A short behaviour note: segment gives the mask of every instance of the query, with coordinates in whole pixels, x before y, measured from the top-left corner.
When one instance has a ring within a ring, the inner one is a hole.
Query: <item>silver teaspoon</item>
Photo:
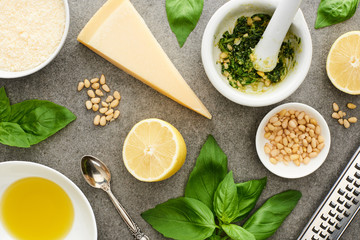
[[[98,159],[92,156],[87,155],[82,158],[81,163],[81,167],[82,173],[85,179],[89,185],[95,188],[99,188],[105,191],[109,196],[114,205],[131,232],[135,239],[140,240],[150,240],[144,233],[142,233],[140,229],[131,218],[113,194],[110,187],[111,175],[110,171],[104,163]]]

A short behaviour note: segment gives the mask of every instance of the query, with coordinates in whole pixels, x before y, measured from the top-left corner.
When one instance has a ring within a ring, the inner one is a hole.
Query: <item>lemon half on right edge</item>
[[[344,92],[349,94],[356,95],[360,94],[360,31],[351,31],[340,36],[334,43],[331,48],[328,56],[327,61],[326,67],[328,76],[335,87]]]
[[[147,119],[139,122],[130,131],[125,140],[123,150],[123,160],[126,168],[134,177],[141,181],[148,182],[154,182],[164,180],[172,176],[181,168],[185,161],[187,151],[183,137],[177,129],[169,123],[159,119]]]

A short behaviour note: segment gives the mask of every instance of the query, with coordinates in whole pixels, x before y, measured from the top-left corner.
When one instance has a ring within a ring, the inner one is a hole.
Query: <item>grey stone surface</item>
[[[64,47],[56,59],[48,66],[39,72],[28,77],[11,80],[0,79],[0,86],[5,86],[12,103],[16,103],[27,99],[40,99],[49,100],[67,107],[77,115],[77,120],[47,140],[28,149],[0,146],[0,162],[16,160],[37,162],[49,166],[61,172],[71,179],[86,195],[94,210],[97,222],[99,240],[132,240],[131,236],[106,195],[102,191],[93,189],[83,180],[79,167],[80,157],[85,154],[92,154],[103,160],[111,169],[113,176],[112,188],[115,194],[141,228],[153,239],[165,239],[140,218],[140,213],[166,200],[183,195],[185,184],[201,147],[208,134],[213,134],[228,157],[229,161],[229,168],[233,170],[236,182],[268,176],[268,184],[260,199],[260,204],[275,193],[290,189],[300,190],[303,196],[297,207],[271,239],[287,240],[296,239],[359,145],[360,124],[355,124],[349,131],[342,128],[331,116],[331,106],[333,101],[337,101],[342,109],[348,101],[360,104],[359,98],[340,92],[330,82],[326,74],[325,65],[328,52],[332,44],[341,34],[353,30],[359,30],[360,13],[346,22],[330,27],[318,30],[314,29],[317,7],[320,1],[304,0],[302,6],[313,40],[313,56],[311,68],[305,81],[295,93],[279,104],[287,102],[302,102],[315,108],[324,116],[330,127],[332,138],[331,149],[327,159],[320,169],[309,176],[294,180],[283,179],[272,174],[262,165],[257,156],[254,143],[257,127],[263,116],[274,107],[251,108],[238,105],[224,98],[209,82],[202,66],[200,54],[201,38],[207,22],[215,11],[227,1],[223,0],[206,0],[203,13],[198,25],[185,44],[183,48],[179,48],[167,22],[165,8],[165,1],[153,0],[131,0],[165,51],[191,87],[213,115],[213,119],[209,120],[183,107],[123,72],[76,41],[76,36],[105,0],[92,1],[78,0],[70,0],[71,18],[70,31]],[[182,134],[187,144],[188,153],[186,162],[179,172],[169,179],[159,183],[146,183],[138,181],[127,172],[122,161],[122,145],[127,134],[133,125],[143,119],[152,117],[163,119],[173,124]],[[122,114],[120,119],[103,128],[93,126],[92,121],[95,113],[85,110],[84,102],[87,98],[85,92],[77,93],[76,88],[78,81],[98,76],[102,73],[105,74],[112,89],[118,89],[123,96],[120,107]],[[359,239],[360,215],[356,217],[341,239]],[[359,109],[348,111],[349,114],[359,117]]]

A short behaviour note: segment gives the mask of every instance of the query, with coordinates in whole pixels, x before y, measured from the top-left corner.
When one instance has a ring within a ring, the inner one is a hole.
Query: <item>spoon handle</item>
[[[106,191],[115,207],[118,212],[121,216],[124,221],[127,225],[128,227],[135,239],[140,240],[149,240],[149,238],[145,235],[131,218],[124,208],[119,202],[113,194],[110,189],[106,189],[105,191]]]

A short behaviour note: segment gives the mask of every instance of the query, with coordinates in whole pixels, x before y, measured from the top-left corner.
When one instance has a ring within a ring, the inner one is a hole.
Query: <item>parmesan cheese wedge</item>
[[[129,74],[138,79],[168,97],[188,108],[210,119],[211,115],[206,108],[187,84],[152,34],[142,18],[130,2],[129,0],[108,0],[92,18],[80,33],[77,40],[82,43],[98,54]]]

